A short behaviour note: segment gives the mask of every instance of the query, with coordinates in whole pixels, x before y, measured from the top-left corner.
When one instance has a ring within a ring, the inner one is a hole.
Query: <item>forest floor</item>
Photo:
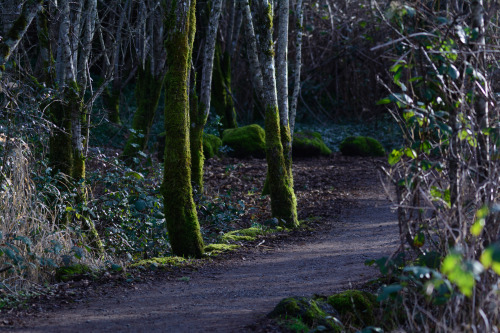
[[[308,227],[295,231],[264,236],[253,242],[246,243],[238,250],[212,259],[195,262],[191,266],[145,274],[134,283],[111,277],[104,282],[80,281],[58,284],[55,297],[46,296],[31,301],[23,308],[0,314],[0,331],[25,332],[280,332],[280,327],[265,317],[283,297],[295,296],[328,295],[358,286],[377,277],[377,269],[363,265],[365,261],[392,254],[397,249],[398,239],[397,218],[390,208],[391,204],[379,177],[379,167],[385,163],[379,159],[347,158],[336,154],[327,158],[294,160],[295,187],[301,219],[309,218]],[[216,193],[229,186],[235,195],[252,200],[253,205],[259,207],[255,214],[269,214],[263,198],[253,199],[256,179],[265,179],[265,160],[252,159],[239,161],[224,159],[208,161],[206,168],[208,192]]]

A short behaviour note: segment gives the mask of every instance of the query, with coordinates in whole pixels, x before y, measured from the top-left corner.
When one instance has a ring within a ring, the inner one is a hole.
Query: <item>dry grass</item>
[[[30,170],[33,166],[29,146],[17,138],[1,148],[4,155],[0,171],[0,245],[0,288],[7,292],[17,292],[25,288],[48,281],[52,281],[55,268],[65,260],[72,258],[72,250],[75,245],[82,249],[83,241],[69,228],[61,228],[56,224],[57,217],[56,206],[60,197],[51,195],[51,206],[47,205],[43,193],[37,193]],[[86,252],[80,262],[92,266],[99,265],[99,259],[93,257]]]

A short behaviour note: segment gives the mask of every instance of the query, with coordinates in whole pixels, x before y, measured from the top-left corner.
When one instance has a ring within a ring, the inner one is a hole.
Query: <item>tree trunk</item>
[[[266,34],[260,38],[260,52],[263,56],[261,66],[263,78],[264,94],[264,99],[266,107],[265,123],[266,141],[266,155],[268,167],[267,179],[271,198],[271,208],[273,217],[277,217],[280,222],[288,227],[298,227],[296,199],[293,188],[293,180],[291,172],[291,167],[286,166],[285,152],[283,146],[282,140],[290,140],[289,126],[281,126],[279,115],[275,73],[273,34],[272,28],[273,24],[273,15],[272,4],[265,0],[260,0],[258,10],[259,20],[265,27]]]
[[[133,131],[126,143],[123,154],[123,158],[128,161],[137,156],[138,152],[145,149],[146,147],[150,131],[158,105],[160,97],[164,79],[162,75],[158,76],[156,73],[152,73],[151,65],[148,60],[144,69],[139,67],[135,93],[137,104],[137,109],[134,115],[132,126]]]
[[[290,103],[290,134],[292,138],[294,133],[297,108],[299,92],[300,92],[300,78],[302,58],[302,48],[303,26],[303,17],[302,0],[297,0],[295,14],[297,31],[296,34],[296,45],[295,64],[293,74],[294,84],[292,96]]]
[[[229,54],[226,52],[222,55],[220,45],[218,42],[216,49],[214,63],[212,98],[212,104],[216,112],[221,118],[224,129],[231,128],[236,128],[237,126],[236,114],[231,94],[231,60]]]
[[[57,170],[62,172],[71,177],[78,195],[72,203],[78,206],[86,204],[85,176],[85,166],[86,154],[84,147],[88,139],[85,128],[88,115],[83,102],[86,88],[89,82],[88,67],[95,26],[97,1],[93,0],[83,0],[79,2],[71,2],[67,0],[59,1],[60,16],[58,22],[53,22],[58,25],[58,46],[55,64],[55,75],[54,82],[60,97],[60,102],[53,103],[50,108],[53,119],[57,127],[50,138],[50,152],[49,156],[50,164]],[[82,230],[88,239],[88,243],[98,253],[103,253],[103,245],[92,221],[87,215],[78,220],[81,224]]]
[[[189,62],[192,52],[192,43],[195,30],[195,0],[184,3],[174,0],[171,5],[167,19],[167,39],[165,45],[167,52],[166,98],[165,113],[165,127],[166,131],[165,144],[165,157],[164,178],[161,190],[164,198],[165,218],[173,253],[180,256],[201,257],[204,246],[200,231],[194,202],[192,197],[189,128],[189,112],[188,83]]]
[[[6,35],[2,39],[0,43],[0,78],[1,78],[5,69],[5,65],[11,57],[12,53],[17,47],[27,30],[32,21],[41,9],[42,0],[28,0],[23,7],[21,13],[11,26]]]
[[[190,101],[190,115],[191,127],[189,132],[190,138],[191,160],[191,178],[192,182],[199,193],[203,193],[204,158],[203,143],[203,131],[206,120],[203,110],[199,110],[201,108],[196,91],[196,78],[193,78],[193,83],[189,97]]]

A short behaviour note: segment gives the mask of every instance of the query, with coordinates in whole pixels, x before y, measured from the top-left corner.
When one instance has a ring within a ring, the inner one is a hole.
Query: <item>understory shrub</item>
[[[61,215],[61,210],[65,210],[65,199],[51,175],[50,169],[44,168],[45,177],[39,177],[42,171],[36,165],[31,154],[30,146],[19,139],[15,139],[9,146],[2,150],[2,164],[0,168],[0,286],[6,293],[14,293],[48,281],[52,281],[56,268],[78,263],[93,267],[103,266],[102,261],[106,259],[96,257],[87,245],[86,240],[81,231],[81,226],[72,223],[62,227],[58,222]]]
[[[388,328],[416,332],[496,332],[500,326],[499,304],[500,244],[497,239],[500,232],[500,166],[494,155],[498,150],[498,134],[500,130],[499,108],[493,92],[499,90],[498,81],[493,79],[493,73],[499,70],[497,53],[491,52],[483,44],[496,43],[497,30],[491,24],[481,26],[483,10],[479,2],[472,2],[470,11],[460,15],[451,8],[445,12],[424,11],[419,7],[392,5],[390,22],[408,43],[395,40],[391,57],[396,60],[390,69],[394,81],[386,85],[389,95],[377,103],[390,106],[389,110],[404,132],[405,144],[401,149],[394,149],[389,156],[390,168],[384,168],[396,191],[397,212],[401,237],[400,261],[395,268],[388,269],[394,258],[376,263],[390,276],[378,295],[385,309],[384,322],[390,323]],[[419,29],[433,32],[419,38],[405,39]]]

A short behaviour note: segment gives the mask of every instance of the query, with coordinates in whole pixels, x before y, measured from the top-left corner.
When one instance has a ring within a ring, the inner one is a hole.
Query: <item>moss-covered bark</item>
[[[107,87],[104,91],[102,96],[103,98],[103,103],[108,115],[108,120],[115,124],[121,124],[120,113],[120,101],[121,91],[113,87]]]
[[[145,149],[156,110],[157,109],[164,78],[161,76],[157,76],[156,73],[151,73],[150,61],[147,61],[144,69],[139,67],[135,92],[137,104],[137,109],[133,117],[132,128],[135,132],[130,135],[124,148],[123,157],[125,160],[129,160],[137,155],[138,152]]]
[[[195,1],[192,0],[188,11],[176,1],[172,2],[170,13],[167,18],[168,25],[166,47],[168,56],[167,60],[168,68],[166,81],[165,127],[166,131],[165,144],[165,158],[164,179],[161,190],[164,197],[165,217],[173,253],[180,256],[201,257],[204,247],[192,194],[191,177],[191,160],[189,130],[189,116],[188,81],[189,61],[192,50],[192,43],[195,26]]]
[[[231,94],[228,92],[231,92],[231,59],[228,53],[226,52],[222,55],[220,44],[221,43],[217,42],[215,51],[212,87],[212,93],[211,104],[214,108],[215,112],[220,116],[224,129],[237,127],[236,114]]]
[[[73,171],[73,151],[71,141],[71,122],[70,115],[67,108],[62,104],[64,103],[59,101],[51,104],[50,111],[51,119],[55,126],[54,126],[53,131],[49,139],[49,165],[53,170],[55,172],[61,172],[67,175],[72,175]]]
[[[191,165],[191,180],[197,190],[201,193],[203,192],[203,172],[204,162],[203,139],[203,129],[206,122],[203,112],[199,107],[198,102],[198,97],[196,93],[196,77],[193,81],[193,86],[189,97],[190,101],[190,110],[189,110],[191,126],[189,131],[190,137]]]
[[[296,199],[293,188],[293,181],[291,176],[291,172],[286,165],[283,148],[281,140],[279,116],[277,107],[267,106],[265,130],[266,132],[266,153],[268,168],[267,179],[269,192],[271,197],[271,206],[272,216],[280,219],[280,224],[284,224],[288,227],[293,228],[299,226],[297,215],[297,206]]]
[[[297,203],[293,188],[292,166],[290,157],[291,147],[290,129],[287,123],[281,124],[278,109],[278,102],[276,86],[276,74],[274,58],[275,54],[274,50],[273,33],[273,15],[272,2],[263,0],[259,5],[257,21],[259,30],[261,35],[259,48],[262,61],[261,66],[264,86],[266,87],[263,96],[266,105],[265,122],[266,144],[266,154],[268,169],[265,190],[269,190],[271,198],[271,204],[272,216],[278,218],[281,224],[292,228],[298,226],[297,211]]]

